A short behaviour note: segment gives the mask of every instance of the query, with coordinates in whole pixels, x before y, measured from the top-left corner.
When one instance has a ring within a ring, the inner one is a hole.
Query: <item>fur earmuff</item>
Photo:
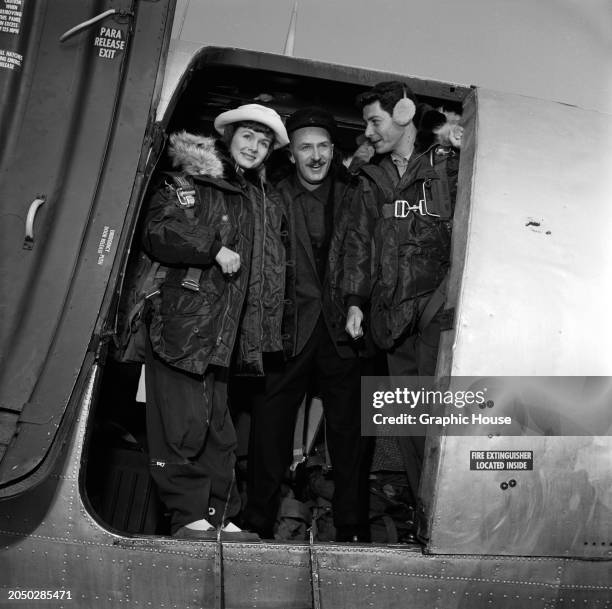
[[[214,138],[194,134],[182,131],[170,135],[169,139],[168,154],[174,167],[193,175],[204,175],[215,178],[223,178],[223,164],[216,150]]]
[[[393,109],[392,119],[394,123],[402,127],[408,125],[414,117],[416,112],[416,107],[412,99],[408,98],[405,89],[403,97],[396,103]]]

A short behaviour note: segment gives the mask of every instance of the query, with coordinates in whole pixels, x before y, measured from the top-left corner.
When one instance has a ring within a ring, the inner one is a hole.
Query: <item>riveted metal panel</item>
[[[477,89],[476,142],[466,249],[458,301],[452,374],[457,376],[612,375],[612,365],[601,347],[612,340],[612,326],[605,323],[612,290],[612,253],[608,238],[612,220],[609,139],[612,134],[612,116],[543,100]]]
[[[305,609],[313,606],[312,571],[318,564],[320,608],[367,607],[433,609],[489,609],[547,609],[580,606],[575,604],[555,604],[558,597],[586,600],[588,607],[605,607],[612,593],[612,562],[590,562],[571,559],[457,555],[427,556],[418,548],[362,546],[347,544],[314,545],[314,561],[307,545],[275,544],[224,544],[222,561],[225,608]],[[215,607],[215,587],[219,580],[215,572],[216,544],[184,541],[161,537],[126,537],[107,530],[89,514],[79,485],[85,432],[99,372],[95,366],[86,385],[77,426],[63,459],[57,461],[58,469],[35,488],[0,503],[0,596],[5,601],[9,589],[53,589],[70,591],[73,600],[62,604],[55,601],[37,601],[36,607],[87,607],[93,609],[128,607],[207,609]]]
[[[577,562],[546,558],[475,556],[424,556],[418,551],[387,548],[333,548],[328,546],[317,550],[320,568],[322,607],[379,607],[398,609],[410,606],[418,609],[479,608],[508,608],[551,609],[555,606],[567,572]],[[609,563],[587,563],[591,576],[576,586],[573,593],[589,603],[604,603],[611,600],[610,578],[612,567]]]
[[[612,453],[608,437],[531,437],[444,437],[433,459],[439,459],[437,480],[428,504],[430,511],[428,548],[435,553],[459,552],[492,554],[577,556],[612,559],[610,495]],[[533,451],[533,471],[470,471],[470,454],[472,450],[510,450]]]
[[[448,299],[455,307],[455,328],[442,337],[440,375],[533,376],[609,375],[612,369],[601,347],[611,339],[609,324],[600,324],[607,315],[608,292],[612,291],[612,255],[608,241],[612,212],[609,203],[612,190],[607,142],[612,131],[612,117],[546,101],[479,90],[466,104],[466,158],[462,158],[460,194],[454,231],[454,255]],[[568,556],[612,559],[612,437],[548,437],[534,435],[522,437],[430,437],[427,447],[428,457],[421,490],[427,522],[423,530],[430,552]],[[470,450],[510,450],[533,451],[533,471],[470,471]],[[577,400],[575,408],[582,418],[598,415]],[[501,137],[501,125],[510,128]]]

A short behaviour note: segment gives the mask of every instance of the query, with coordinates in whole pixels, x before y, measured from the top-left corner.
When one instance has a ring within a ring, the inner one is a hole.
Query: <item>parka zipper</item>
[[[230,286],[228,283],[226,291],[227,295],[226,301],[226,305],[223,313],[222,320],[219,333],[217,337],[215,342],[216,346],[221,345],[223,329],[225,326],[226,319],[231,306],[231,297]],[[240,219],[242,211],[243,202],[243,198],[240,196],[240,208],[239,212],[236,216],[236,236],[240,235]],[[235,339],[235,332],[233,339],[229,344],[233,344]],[[229,217],[229,209],[225,209]]]
[[[215,342],[217,347],[221,344],[222,338],[222,334],[228,312],[229,312],[230,306],[231,296],[229,286],[228,286],[227,290],[227,295],[226,304],[223,315],[219,334]]]
[[[260,185],[262,193],[262,235],[261,258],[260,285],[260,296],[259,300],[260,308],[260,344],[263,352],[264,329],[263,328],[263,314],[264,316],[263,305],[264,277],[265,257],[266,224],[266,196],[263,178],[260,174]]]

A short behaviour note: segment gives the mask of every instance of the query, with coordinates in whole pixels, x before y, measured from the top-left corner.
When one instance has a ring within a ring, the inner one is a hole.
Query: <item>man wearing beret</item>
[[[365,442],[360,435],[360,351],[364,341],[352,341],[345,332],[344,303],[340,290],[343,247],[352,192],[344,166],[334,159],[334,138],[337,128],[333,116],[323,108],[311,107],[298,110],[287,119],[286,126],[290,139],[290,158],[295,170],[277,185],[285,205],[290,227],[287,281],[288,289],[284,317],[284,336],[290,345],[290,356],[267,361],[265,393],[256,399],[252,413],[249,449],[246,525],[264,537],[271,537],[279,505],[281,483],[292,456],[293,433],[298,409],[306,394],[315,391],[322,399],[326,423],[326,432],[335,488],[332,505],[337,541],[365,541],[369,540],[367,467],[365,463]]]

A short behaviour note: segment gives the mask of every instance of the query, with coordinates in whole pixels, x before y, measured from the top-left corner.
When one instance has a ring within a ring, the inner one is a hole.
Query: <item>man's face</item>
[[[290,139],[290,160],[295,164],[298,178],[305,188],[312,190],[319,186],[328,174],[333,156],[333,145],[328,131],[320,127],[303,127],[292,132]]]
[[[370,141],[374,147],[377,154],[384,154],[394,151],[404,134],[406,128],[394,123],[390,114],[382,108],[379,101],[376,101],[363,107],[363,118],[366,125],[365,135]]]
[[[263,133],[256,131],[249,127],[239,126],[236,130],[232,138],[230,146],[230,154],[238,165],[243,169],[253,169],[259,167],[265,159],[272,144],[272,139]]]

